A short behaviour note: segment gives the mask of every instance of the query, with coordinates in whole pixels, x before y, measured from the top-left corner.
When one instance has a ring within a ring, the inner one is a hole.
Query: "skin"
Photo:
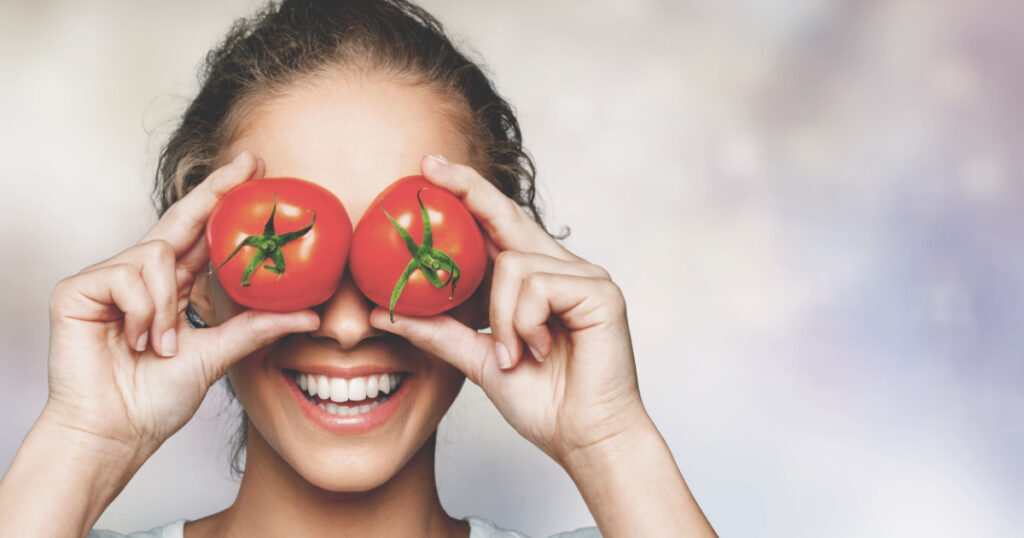
[[[238,155],[171,208],[137,245],[58,283],[51,300],[50,399],[0,485],[0,535],[83,535],[146,459],[194,414],[209,386],[226,372],[250,418],[247,468],[236,501],[230,508],[186,525],[185,536],[328,536],[340,529],[361,536],[468,536],[468,525],[447,515],[438,501],[434,473],[434,431],[466,378],[480,386],[505,418],[522,435],[560,464],[575,482],[604,536],[711,536],[715,535],[690,493],[665,442],[644,409],[638,389],[624,299],[606,271],[567,251],[469,165],[466,141],[443,113],[445,102],[426,88],[380,77],[337,72],[300,85],[259,105],[224,154]],[[355,223],[378,192],[395,179],[418,172],[460,197],[484,229],[494,270],[488,288],[463,311],[429,318],[398,317],[390,324],[386,309],[373,308],[346,277],[331,300],[311,311],[280,314],[243,310],[203,271],[209,263],[201,228],[217,199],[232,186],[251,177],[290,175],[317,182],[340,196]],[[391,366],[414,373],[416,384],[397,414],[382,427],[357,437],[326,434],[304,419],[283,391],[279,369],[315,364]],[[190,297],[213,328],[190,329],[182,312]],[[475,330],[489,323],[493,335]],[[65,518],[49,517],[58,507]],[[443,153],[449,160],[423,156]]]

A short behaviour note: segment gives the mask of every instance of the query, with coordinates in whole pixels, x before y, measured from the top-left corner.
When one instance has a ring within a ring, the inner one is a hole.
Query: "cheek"
[[[253,357],[248,357],[236,363],[229,368],[227,375],[232,388],[243,406],[248,410],[251,401],[250,397],[254,389],[254,381],[252,362]]]
[[[435,394],[435,418],[438,423],[441,417],[446,413],[453,403],[465,381],[466,377],[463,373],[453,366],[437,358],[430,359],[438,362],[435,366],[435,374],[437,382],[437,391]]]
[[[274,412],[269,406],[274,398],[274,379],[269,377],[263,367],[265,353],[257,352],[242,359],[230,367],[227,374],[230,383],[237,397],[238,401],[251,419],[256,423],[263,424],[271,417],[267,414]]]

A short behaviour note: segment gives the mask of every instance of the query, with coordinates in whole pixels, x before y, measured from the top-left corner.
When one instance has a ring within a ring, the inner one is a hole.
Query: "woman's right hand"
[[[319,326],[319,316],[308,310],[289,313],[276,313],[248,310],[215,327],[194,330],[188,325],[184,313],[196,273],[208,266],[208,250],[204,234],[206,220],[218,200],[227,190],[251,177],[262,177],[262,162],[246,151],[219,169],[171,207],[137,245],[59,282],[52,293],[50,308],[49,397],[43,416],[67,427],[95,436],[100,441],[121,443],[145,458],[193,416],[211,385],[238,360],[289,333],[312,331]]]

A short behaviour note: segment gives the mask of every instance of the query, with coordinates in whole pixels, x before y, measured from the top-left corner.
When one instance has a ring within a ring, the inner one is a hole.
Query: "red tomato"
[[[352,226],[345,208],[334,194],[317,184],[294,178],[250,179],[233,188],[220,199],[207,221],[206,234],[212,264],[223,288],[236,303],[255,309],[285,312],[307,308],[324,302],[334,294],[342,277],[352,235]]]
[[[465,205],[453,194],[432,184],[421,176],[410,176],[398,180],[382,192],[369,207],[357,226],[353,237],[350,267],[356,285],[370,300],[394,313],[416,316],[434,315],[455,307],[471,296],[480,283],[485,273],[487,258],[483,236],[477,223]],[[425,238],[424,229],[429,229],[431,233]]]

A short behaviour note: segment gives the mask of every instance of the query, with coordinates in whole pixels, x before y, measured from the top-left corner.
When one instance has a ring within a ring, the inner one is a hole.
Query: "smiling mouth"
[[[285,370],[295,382],[306,399],[330,414],[341,416],[359,415],[368,412],[389,399],[409,376],[409,372],[396,372],[348,378],[333,377],[322,374],[305,373],[294,370]]]

